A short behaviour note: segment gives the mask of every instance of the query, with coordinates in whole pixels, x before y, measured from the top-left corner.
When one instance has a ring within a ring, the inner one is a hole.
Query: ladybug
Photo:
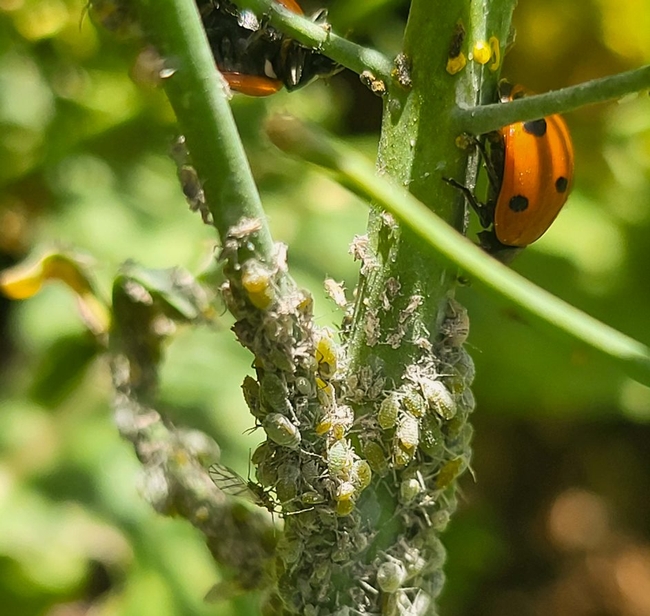
[[[252,96],[267,96],[275,93],[284,87],[291,91],[304,86],[319,77],[330,76],[343,69],[338,64],[314,50],[304,46],[257,19],[251,11],[240,9],[227,0],[197,0],[204,27],[218,68],[233,90]],[[303,11],[295,0],[277,0],[284,8],[303,16]],[[314,21],[324,23],[326,11],[321,9],[313,17]]]
[[[537,120],[510,124],[487,136],[487,150],[483,144],[478,144],[485,160],[490,185],[487,202],[482,205],[467,188],[452,180],[448,182],[461,189],[472,206],[478,213],[480,222],[486,230],[478,234],[482,247],[502,260],[509,261],[524,248],[541,237],[554,221],[567,199],[573,184],[574,156],[572,141],[566,123],[558,114]],[[530,93],[522,86],[501,82],[500,87],[500,102],[509,102]]]

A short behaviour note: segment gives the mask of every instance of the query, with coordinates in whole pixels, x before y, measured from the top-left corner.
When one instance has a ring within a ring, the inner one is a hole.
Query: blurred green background
[[[448,583],[440,604],[444,616],[650,615],[650,392],[583,348],[558,347],[512,312],[504,313],[470,286],[458,291],[473,320],[469,345],[477,366],[474,475],[463,480],[460,512],[444,538],[448,548]],[[0,613],[6,616],[160,616],[256,614],[256,597],[244,597],[229,604],[203,605],[202,596],[219,577],[197,533],[186,523],[157,517],[138,495],[138,462],[112,426],[108,369],[81,326],[71,294],[54,285],[22,304],[0,299]],[[168,152],[175,130],[172,114],[159,89],[129,79],[137,48],[94,28],[80,0],[0,0],[0,266],[49,249],[73,249],[89,260],[105,294],[120,263],[130,257],[149,267],[183,266],[195,273],[203,272],[215,254],[215,234],[185,205]],[[650,98],[646,92],[616,103],[586,108],[567,115],[576,145],[576,185],[568,205],[548,234],[517,261],[514,268],[550,291],[643,342],[650,343]],[[260,124],[270,111],[283,110],[320,122],[374,158],[382,106],[353,75],[347,72],[293,94],[282,92],[264,101],[235,96],[233,105],[276,238],[290,245],[289,262],[296,279],[315,293],[318,322],[331,325],[341,318],[321,290],[325,274],[353,286],[357,270],[346,250],[354,235],[364,233],[366,206],[323,177],[281,157],[260,135]],[[504,76],[541,92],[649,63],[650,3],[646,0],[520,0],[515,16],[516,44],[504,63]],[[248,452],[261,438],[243,432],[252,425],[238,390],[252,359],[234,343],[226,317],[217,329],[178,330],[163,371],[161,405],[177,423],[206,429],[222,445],[222,461],[246,476]],[[335,31],[389,53],[397,53],[408,9],[406,0],[333,0],[327,4]]]

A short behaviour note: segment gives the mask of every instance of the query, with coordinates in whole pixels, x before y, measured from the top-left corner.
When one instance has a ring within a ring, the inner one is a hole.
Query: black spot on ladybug
[[[547,125],[546,120],[542,118],[542,119],[526,122],[524,122],[523,127],[525,132],[532,135],[537,137],[541,137],[545,135],[547,130]]]
[[[566,192],[569,183],[567,178],[563,176],[561,176],[555,180],[555,185],[556,190],[558,193],[562,193]]]
[[[529,202],[527,197],[521,195],[517,195],[512,197],[509,201],[509,208],[514,212],[520,212],[524,211],[528,208]]]

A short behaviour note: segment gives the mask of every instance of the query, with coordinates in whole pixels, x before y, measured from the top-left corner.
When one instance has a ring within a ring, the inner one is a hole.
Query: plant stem
[[[290,11],[283,6],[272,0],[235,0],[235,4],[241,7],[250,9],[258,15],[266,15],[272,25],[306,46],[317,49],[340,64],[358,73],[369,70],[379,79],[389,80],[393,66],[391,60],[379,52],[356,44],[332,33],[327,29],[311,20]]]
[[[640,68],[611,76],[593,80],[552,92],[523,98],[504,104],[491,104],[457,109],[453,112],[458,133],[465,132],[476,135],[483,134],[514,122],[531,120],[557,113],[564,113],[586,105],[617,99],[629,94],[650,88],[650,65]]]
[[[195,3],[191,0],[138,0],[138,11],[145,32],[160,54],[175,71],[163,81],[163,85],[187,142],[194,165],[202,181],[207,202],[223,241],[229,230],[243,218],[253,218],[260,221],[261,227],[252,240],[256,253],[266,260],[271,260],[272,243],[259,196],[229,105],[229,89],[218,73]]]

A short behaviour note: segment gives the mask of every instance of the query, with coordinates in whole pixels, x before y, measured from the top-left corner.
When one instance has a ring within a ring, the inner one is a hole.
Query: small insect
[[[366,460],[358,459],[353,463],[350,475],[351,480],[358,492],[365,490],[370,485],[372,477],[372,471],[370,465]]]
[[[260,485],[251,481],[246,481],[233,470],[220,464],[213,464],[209,469],[210,476],[217,487],[226,494],[243,498],[257,505],[266,509],[272,513],[276,513],[276,506],[268,491]]]
[[[337,349],[331,333],[327,330],[323,330],[321,334],[317,339],[316,344],[315,355],[317,362],[317,366],[318,376],[325,382],[330,381],[336,372],[338,364]]]
[[[406,450],[410,450],[414,449],[418,446],[419,442],[420,428],[418,420],[409,413],[401,413],[395,435],[401,446]]]
[[[406,391],[402,400],[403,406],[414,416],[419,418],[424,416],[427,410],[427,404],[423,397],[418,392],[409,387]]]
[[[270,413],[263,419],[262,426],[270,440],[281,446],[291,449],[296,449],[300,445],[301,439],[301,434],[297,426],[290,421],[286,416],[280,413]]]
[[[331,475],[335,477],[340,477],[348,474],[352,468],[354,461],[354,452],[348,441],[343,438],[334,442],[329,448],[327,452],[327,459],[328,469]]]
[[[382,400],[377,416],[377,420],[380,427],[385,430],[391,429],[396,425],[398,416],[400,409],[400,398],[398,394],[394,392],[392,392]]]
[[[382,477],[388,472],[388,467],[387,454],[379,443],[375,441],[369,441],[364,444],[363,451],[364,456],[372,470]]]
[[[519,122],[506,126],[487,136],[488,150],[478,142],[486,164],[490,186],[487,202],[482,205],[469,189],[453,180],[445,180],[462,191],[470,204],[474,208],[485,231],[478,234],[482,247],[503,261],[509,261],[521,250],[541,237],[550,227],[565,203],[572,188],[574,172],[574,155],[571,137],[565,122],[559,114],[532,121]],[[500,102],[510,102],[530,93],[521,85],[514,86],[504,81],[500,85]]]
[[[252,415],[257,419],[262,420],[267,412],[260,402],[260,387],[258,382],[254,378],[249,375],[247,375],[241,385],[245,401]]]
[[[457,406],[454,398],[445,385],[441,381],[425,378],[420,381],[420,385],[423,394],[431,410],[445,420],[451,420],[456,414],[457,410]]]
[[[403,564],[397,559],[392,558],[380,564],[377,570],[376,577],[377,585],[384,593],[395,593],[402,585],[406,579],[407,573]]]
[[[436,489],[444,489],[450,485],[461,473],[465,463],[462,457],[458,457],[445,463],[439,472],[436,478]]]
[[[250,301],[255,307],[261,310],[266,310],[273,302],[275,298],[275,292],[272,272],[257,259],[250,259],[242,264],[242,271],[241,278],[242,286],[245,290]]]

